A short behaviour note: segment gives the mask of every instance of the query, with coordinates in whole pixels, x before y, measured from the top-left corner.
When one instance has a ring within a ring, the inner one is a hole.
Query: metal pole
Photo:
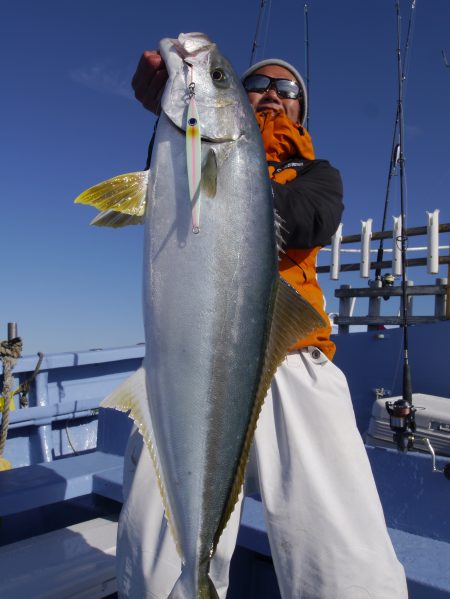
[[[9,322],[7,326],[8,326],[8,341],[10,341],[13,339],[17,338],[17,323],[15,322]]]
[[[447,288],[446,303],[446,311],[445,316],[450,319],[450,287],[448,290]],[[450,263],[447,268],[447,280],[450,281]],[[449,256],[450,254],[450,246],[449,248]]]
[[[444,295],[438,294],[435,297],[435,316],[438,318],[445,318],[446,314],[447,294]],[[448,279],[446,278],[436,278],[436,285],[439,286],[443,285],[447,285]]]
[[[375,297],[369,297],[369,303],[368,316],[376,317],[380,316],[381,300],[381,296]],[[382,283],[381,279],[375,279],[371,284],[371,288],[382,288]],[[375,325],[368,325],[368,330],[377,330],[379,326]]]
[[[339,301],[339,316],[347,317],[351,317],[351,297],[341,297]],[[349,325],[343,325],[339,324],[338,329],[338,333],[341,334],[349,333]],[[340,289],[351,289],[351,285],[347,284],[340,285]]]

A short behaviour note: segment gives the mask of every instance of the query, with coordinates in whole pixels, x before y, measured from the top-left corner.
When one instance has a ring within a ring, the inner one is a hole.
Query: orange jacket
[[[257,113],[256,117],[261,131],[267,159],[269,163],[269,175],[273,181],[284,185],[297,178],[299,173],[298,168],[289,164],[289,159],[300,157],[310,161],[315,160],[314,151],[311,139],[306,130],[297,128],[287,117],[284,113]],[[316,266],[316,259],[320,246],[305,249],[288,247],[285,254],[281,254],[281,259],[279,268],[281,276],[293,286],[304,298],[308,300],[321,315],[328,324],[327,326],[316,330],[306,338],[300,340],[292,347],[291,351],[310,346],[315,346],[325,353],[330,360],[335,354],[335,345],[330,339],[331,328],[328,317],[324,309],[324,298],[323,293],[317,281]],[[278,163],[285,163],[281,168],[276,168]]]

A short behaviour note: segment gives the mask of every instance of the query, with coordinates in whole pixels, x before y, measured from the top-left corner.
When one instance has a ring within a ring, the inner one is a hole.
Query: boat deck
[[[48,356],[30,394],[30,407],[13,412],[6,456],[16,468],[0,473],[0,516],[2,520],[0,543],[0,596],[34,597],[106,597],[115,591],[114,567],[115,529],[122,496],[122,461],[131,422],[124,414],[109,410],[98,410],[100,399],[140,365],[144,347]],[[405,567],[411,599],[450,598],[450,516],[449,512],[450,482],[443,475],[432,472],[430,455],[414,453],[402,454],[392,449],[367,447],[368,453],[384,508],[389,531],[398,556]],[[383,386],[395,393],[400,383],[395,377],[396,365],[382,359],[386,354],[393,355],[401,346],[399,330],[376,333],[339,336],[337,363],[346,371],[355,373],[349,380],[358,424],[362,433],[367,429],[375,388]],[[242,523],[232,564],[229,599],[275,599],[279,596],[261,504],[258,497],[248,497],[245,501]],[[447,347],[450,323],[411,328],[411,335],[418,337],[411,346],[428,347],[427,362],[414,368],[416,390],[426,390],[444,396],[449,383],[444,375],[446,356],[433,348]],[[55,584],[42,595],[28,595],[30,564],[35,564],[44,572],[47,567],[56,581],[61,580],[66,569],[88,568],[84,586],[74,594]],[[23,358],[15,368],[15,384],[21,382],[34,367],[35,359]],[[377,364],[377,369],[367,375],[367,361]],[[442,468],[450,459],[438,458],[438,467]],[[104,533],[93,534],[95,526]],[[412,353],[411,360],[418,360],[419,356]],[[432,342],[427,336],[432,328]],[[44,550],[48,542],[52,550]]]

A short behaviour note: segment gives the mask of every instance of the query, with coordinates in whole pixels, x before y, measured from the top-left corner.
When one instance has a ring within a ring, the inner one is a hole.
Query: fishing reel
[[[394,286],[395,280],[396,277],[392,274],[391,273],[387,273],[383,275],[381,279],[383,289],[384,288],[391,288]],[[386,301],[391,298],[389,297],[391,296],[386,295],[382,298]]]
[[[381,279],[382,283],[382,287],[393,287],[395,280],[396,277],[392,274],[391,273],[387,273],[383,275]]]
[[[442,473],[450,481],[450,463],[446,464],[443,469],[437,468],[435,451],[430,441],[427,437],[415,436],[416,430],[415,414],[418,408],[414,406],[411,402],[404,399],[400,399],[394,402],[385,401],[385,406],[390,418],[390,429],[394,432],[393,439],[400,451],[405,452],[415,449],[414,445],[415,441],[423,443],[430,454],[432,458],[432,471],[435,473]]]
[[[390,429],[394,432],[393,439],[400,451],[406,452],[412,449],[414,444],[414,434],[416,430],[415,415],[416,409],[411,402],[404,399],[400,399],[394,402],[385,401],[385,405],[386,409],[390,417]]]
[[[381,276],[381,273],[378,273],[374,280],[369,280],[367,284],[371,287],[393,288],[397,277],[391,273],[387,273]],[[382,295],[383,300],[387,301],[392,296],[388,295]]]

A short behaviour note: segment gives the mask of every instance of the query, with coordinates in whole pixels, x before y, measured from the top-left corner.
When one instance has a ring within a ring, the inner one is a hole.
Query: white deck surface
[[[103,518],[99,518],[5,546],[0,548],[0,597],[19,599],[100,599],[116,591],[115,563],[117,523]]]

